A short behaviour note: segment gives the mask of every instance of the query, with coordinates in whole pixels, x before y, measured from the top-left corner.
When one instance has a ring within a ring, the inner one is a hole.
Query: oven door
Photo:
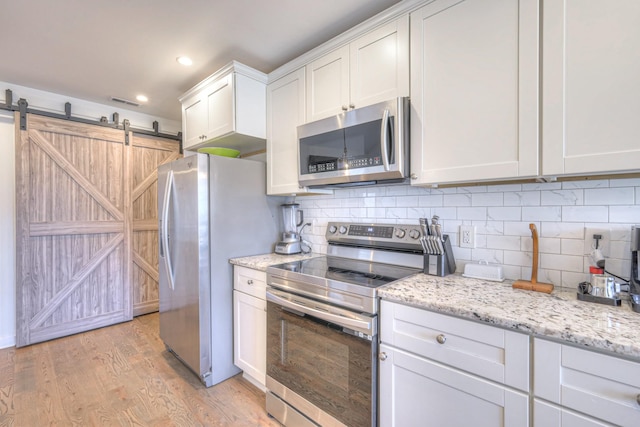
[[[319,425],[375,426],[377,421],[376,401],[377,343],[377,316],[357,313],[278,290],[269,287],[267,291],[267,388],[275,396]],[[269,409],[269,397],[267,411],[287,426],[287,421],[281,419]]]

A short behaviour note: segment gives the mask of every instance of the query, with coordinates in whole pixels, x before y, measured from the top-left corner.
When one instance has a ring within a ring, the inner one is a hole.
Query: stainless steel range
[[[378,311],[377,288],[422,271],[423,267],[423,250],[419,239],[422,234],[418,225],[392,225],[339,223],[331,222],[327,226],[328,255],[324,256],[272,266],[267,269],[267,411],[286,426],[377,426],[377,389]]]

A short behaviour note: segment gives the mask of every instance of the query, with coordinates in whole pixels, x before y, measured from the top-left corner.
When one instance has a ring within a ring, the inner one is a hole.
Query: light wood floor
[[[135,318],[130,322],[18,349],[12,348],[0,350],[0,426],[234,426],[281,426],[268,416],[264,408],[264,394],[239,375],[208,389],[172,355],[167,352],[158,334],[159,317],[157,313]]]

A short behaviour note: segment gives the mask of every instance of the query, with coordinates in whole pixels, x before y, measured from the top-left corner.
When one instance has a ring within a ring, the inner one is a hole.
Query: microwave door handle
[[[175,290],[175,286],[170,252],[168,231],[170,198],[172,194],[173,180],[173,170],[169,170],[164,193],[164,202],[162,207],[161,222],[161,246],[164,247],[164,263],[168,278],[168,282],[170,289]]]
[[[390,114],[389,109],[385,109],[382,117],[380,141],[381,141],[381,150],[384,168],[385,171],[389,171],[389,154],[388,150],[389,142],[389,126]]]

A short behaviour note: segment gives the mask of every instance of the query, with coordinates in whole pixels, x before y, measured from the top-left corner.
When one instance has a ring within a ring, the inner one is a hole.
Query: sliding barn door
[[[131,148],[131,160],[132,168],[131,172],[133,223],[132,250],[132,266],[133,312],[134,316],[158,311],[158,226],[157,203],[157,166],[180,158],[178,142],[156,137],[141,136],[130,134]]]
[[[130,268],[132,228],[129,177],[129,150],[124,146],[124,131],[93,125],[88,125],[27,114],[27,130],[19,130],[20,118],[16,113],[17,236],[17,346],[22,346],[132,319]]]

